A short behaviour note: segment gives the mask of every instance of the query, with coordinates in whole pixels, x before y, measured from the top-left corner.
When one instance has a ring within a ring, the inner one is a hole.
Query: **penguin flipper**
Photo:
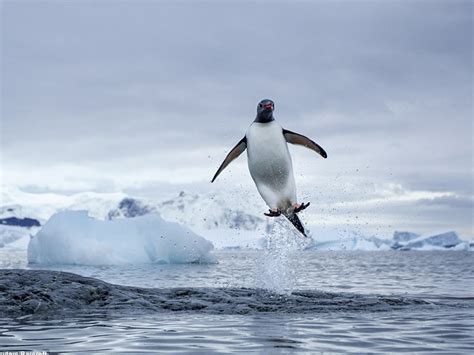
[[[319,154],[324,158],[327,158],[327,154],[323,148],[313,141],[307,137],[303,135],[284,129],[283,130],[283,134],[285,138],[286,142],[293,144],[300,145],[312,150]]]
[[[214,182],[218,175],[234,160],[244,152],[247,147],[247,141],[245,135],[228,154],[215,174],[211,182],[211,183]]]

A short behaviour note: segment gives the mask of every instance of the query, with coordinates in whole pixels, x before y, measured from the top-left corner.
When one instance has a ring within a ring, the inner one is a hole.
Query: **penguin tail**
[[[285,216],[295,227],[304,237],[308,237],[305,232],[305,231],[304,227],[296,213],[294,213],[294,211],[283,214],[285,215]]]

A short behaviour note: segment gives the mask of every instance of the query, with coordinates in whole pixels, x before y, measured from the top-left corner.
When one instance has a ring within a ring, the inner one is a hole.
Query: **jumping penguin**
[[[305,229],[296,214],[308,207],[310,203],[297,204],[296,189],[291,158],[288,148],[287,143],[305,146],[319,154],[324,158],[328,157],[324,149],[310,139],[300,134],[282,128],[273,118],[274,102],[268,99],[264,99],[257,105],[257,116],[248,129],[245,135],[229,153],[215,174],[211,182],[214,182],[218,175],[234,160],[247,149],[248,167],[251,175],[261,196],[270,209],[265,215],[271,217],[276,217],[282,214],[306,237]]]

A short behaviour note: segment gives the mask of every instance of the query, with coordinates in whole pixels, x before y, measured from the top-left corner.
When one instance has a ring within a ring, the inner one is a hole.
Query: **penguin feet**
[[[294,207],[294,213],[297,213],[307,208],[310,204],[310,202],[309,202],[305,204],[304,202],[300,204],[295,204]]]
[[[275,210],[269,209],[269,213],[265,213],[263,214],[269,217],[277,217],[281,215],[281,211],[278,209]]]

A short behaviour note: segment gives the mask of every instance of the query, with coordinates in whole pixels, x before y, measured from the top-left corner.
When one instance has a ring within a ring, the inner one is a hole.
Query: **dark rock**
[[[12,226],[16,226],[29,228],[34,227],[39,227],[41,223],[37,220],[32,218],[25,218],[9,217],[7,218],[1,218],[0,220],[0,224]]]
[[[125,198],[120,201],[118,206],[116,209],[112,210],[108,213],[108,219],[110,220],[118,218],[131,218],[145,215],[156,212],[156,209],[153,207],[145,204],[141,201],[133,198]]]
[[[345,293],[332,293],[313,291],[296,291],[289,295],[278,295],[264,290],[244,288],[184,288],[152,289],[115,285],[91,278],[65,272],[45,270],[0,270],[0,318],[42,318],[57,319],[76,316],[101,315],[121,317],[129,315],[146,314],[153,312],[195,312],[217,314],[242,314],[266,312],[287,313],[315,313],[339,311],[348,312],[386,311],[420,304],[420,300],[394,296],[361,295]],[[430,305],[423,300],[422,304]]]

